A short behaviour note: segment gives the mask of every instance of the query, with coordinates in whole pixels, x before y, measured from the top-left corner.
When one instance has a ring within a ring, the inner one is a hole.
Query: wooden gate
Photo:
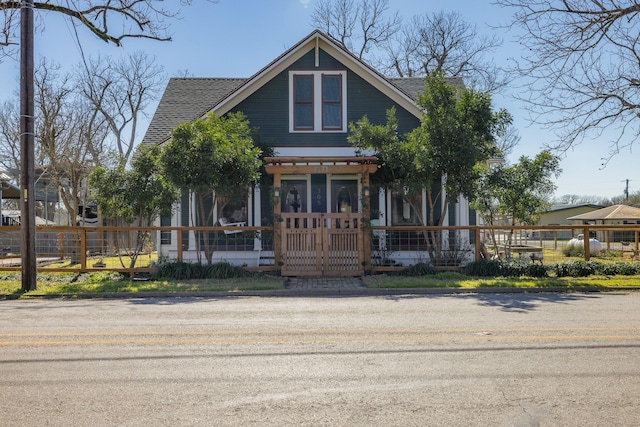
[[[362,222],[362,214],[358,213],[341,214],[333,213],[283,213],[281,226],[282,246],[282,260],[281,275],[286,276],[358,276],[364,274],[364,264]]]

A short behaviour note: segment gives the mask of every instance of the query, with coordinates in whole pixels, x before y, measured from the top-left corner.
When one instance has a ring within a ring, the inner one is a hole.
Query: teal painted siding
[[[262,140],[278,146],[289,147],[348,147],[347,132],[333,133],[289,133],[289,101],[288,74],[289,70],[346,70],[345,66],[322,50],[320,56],[320,68],[315,68],[314,64],[315,58],[313,49],[287,70],[281,73],[237,106],[233,111],[241,111],[247,116],[252,127],[256,127]],[[400,133],[408,132],[419,125],[419,120],[351,71],[347,70],[347,122],[356,122],[365,115],[375,124],[386,124],[386,111],[394,105],[396,108]]]

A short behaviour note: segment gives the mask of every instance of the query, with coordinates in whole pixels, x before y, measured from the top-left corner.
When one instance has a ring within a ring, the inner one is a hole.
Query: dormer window
[[[290,121],[290,132],[345,132],[346,114],[346,71],[291,71],[289,75]]]

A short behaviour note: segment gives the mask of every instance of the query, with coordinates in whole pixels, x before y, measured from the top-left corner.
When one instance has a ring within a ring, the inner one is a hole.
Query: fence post
[[[80,238],[81,238],[80,247],[80,252],[81,268],[82,270],[86,269],[87,265],[87,231],[85,227],[81,227]]]
[[[475,226],[474,230],[475,238],[475,261],[479,261],[481,258],[481,243],[480,239],[481,237],[480,228],[479,226]]]
[[[176,229],[177,235],[177,261],[182,263],[183,259],[183,233],[181,229]]]
[[[590,257],[590,232],[588,227],[583,228],[583,236],[584,236],[583,240],[583,244],[585,261],[589,261]]]

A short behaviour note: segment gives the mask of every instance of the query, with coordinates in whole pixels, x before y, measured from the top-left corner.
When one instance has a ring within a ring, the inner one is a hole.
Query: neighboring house
[[[580,225],[607,225],[630,224],[640,224],[640,208],[620,204],[614,205],[590,212],[573,216],[568,218],[573,224]],[[608,239],[604,231],[597,231],[596,238],[602,241],[611,241],[615,242],[622,241],[635,241],[634,232],[630,231],[620,231],[612,232]]]
[[[369,221],[381,225],[417,225],[421,222],[409,204],[403,202],[402,196],[370,186],[370,175],[377,170],[376,157],[357,157],[353,147],[347,142],[348,124],[367,116],[372,123],[385,124],[387,110],[395,106],[400,133],[406,133],[419,126],[422,112],[414,100],[424,88],[423,78],[386,78],[358,59],[333,39],[318,31],[314,31],[250,78],[172,78],[167,86],[143,140],[143,144],[161,144],[169,140],[171,130],[181,123],[190,121],[212,111],[219,116],[240,110],[257,130],[261,141],[274,145],[275,157],[266,160],[266,169],[274,184],[258,186],[251,191],[247,200],[239,204],[225,203],[215,207],[213,225],[223,224],[256,226],[275,225],[273,242],[257,239],[242,240],[242,234],[230,229],[222,238],[231,243],[219,242],[214,258],[238,264],[257,265],[265,254],[275,259],[284,274],[359,275],[370,266],[370,234],[363,225]],[[182,201],[171,218],[161,218],[161,225],[184,226],[193,225],[195,199],[183,194]],[[466,225],[476,220],[466,199],[454,197],[444,225]],[[175,258],[177,247],[176,236],[163,233],[160,250],[164,256]],[[415,245],[394,255],[403,262],[410,263],[425,257]],[[182,240],[186,258],[194,260],[195,237],[184,234]],[[424,221],[428,212],[425,195],[422,199]],[[451,83],[462,87],[461,79],[450,79]]]
[[[572,205],[562,204],[560,205],[552,205],[549,210],[540,214],[538,224],[543,226],[550,225],[570,225],[573,223],[568,219],[570,217],[595,211],[604,207],[600,205],[590,204]],[[551,238],[555,237],[559,239],[570,239],[573,237],[570,230],[562,230],[557,232],[549,231],[545,231],[543,234],[543,238]]]
[[[14,169],[9,171],[0,171],[0,209],[0,216],[2,219],[1,225],[20,225],[18,210],[21,190],[19,186],[13,183],[19,181],[19,170]],[[58,204],[59,198],[56,187],[50,185],[50,178],[46,172],[46,168],[36,167],[35,172],[36,177],[34,185],[35,191],[35,201],[39,203],[36,208],[36,225],[52,225],[55,211],[54,207]],[[14,200],[13,212],[9,213],[9,209],[4,206],[3,200]],[[38,222],[42,218],[42,223]]]

